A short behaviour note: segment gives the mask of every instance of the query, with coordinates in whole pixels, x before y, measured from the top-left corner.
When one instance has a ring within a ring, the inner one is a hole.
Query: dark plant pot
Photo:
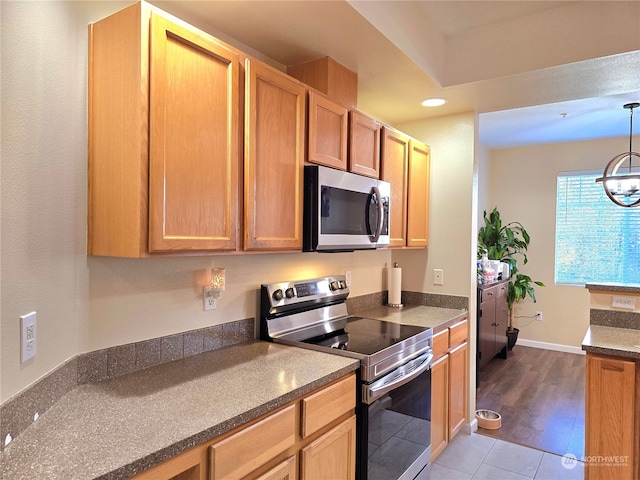
[[[512,350],[515,345],[517,341],[519,330],[520,329],[515,328],[511,330],[507,330],[507,346],[508,350]]]

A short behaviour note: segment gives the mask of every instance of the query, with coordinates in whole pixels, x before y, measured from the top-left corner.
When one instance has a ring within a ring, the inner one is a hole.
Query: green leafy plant
[[[513,308],[516,302],[523,300],[528,296],[536,303],[534,284],[543,287],[543,283],[539,281],[534,281],[530,277],[519,272],[518,267],[518,260],[522,259],[522,264],[528,263],[527,250],[531,240],[528,233],[520,222],[510,222],[503,225],[499,212],[495,206],[489,215],[484,210],[484,225],[478,231],[478,260],[486,253],[488,259],[501,261],[510,264],[511,278],[508,285],[507,301],[510,314],[508,330],[513,332],[514,326],[514,312]]]

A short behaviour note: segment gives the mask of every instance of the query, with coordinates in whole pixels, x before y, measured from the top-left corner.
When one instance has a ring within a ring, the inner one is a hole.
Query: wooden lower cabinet
[[[295,424],[296,418],[295,405],[290,405],[253,425],[245,428],[231,436],[210,446],[210,478],[218,480],[229,480],[237,478],[242,478],[249,474],[295,444]]]
[[[445,355],[432,365],[432,380],[431,384],[432,390],[431,417],[431,433],[432,459],[435,459],[444,449],[447,446],[449,437],[448,430],[448,411],[449,395],[448,391],[449,375],[449,355]]]
[[[467,421],[468,395],[468,384],[469,380],[468,371],[469,358],[468,337],[468,320],[465,318],[433,336],[433,343],[434,361],[431,368],[432,372],[431,417],[431,438],[432,450],[431,461],[434,461],[447,445],[462,428]]]
[[[348,419],[301,450],[300,466],[301,480],[317,480],[336,479],[353,480],[355,476],[356,421],[354,416]]]
[[[136,476],[134,480],[229,480],[233,479],[274,480],[344,479],[351,480],[355,478],[356,430],[356,385],[355,374],[350,374],[333,383],[289,403],[275,412],[266,415],[249,424],[196,447]]]
[[[453,438],[462,428],[466,421],[467,409],[468,375],[468,343],[466,342],[450,350],[449,356],[449,438]]]
[[[256,479],[257,480],[293,480],[297,479],[296,456],[291,456],[285,460],[278,464],[278,465]]]
[[[638,362],[630,359],[598,355],[587,353],[586,368],[585,454],[585,479],[590,480],[620,480],[640,478],[640,394],[638,390],[640,383],[640,368]]]

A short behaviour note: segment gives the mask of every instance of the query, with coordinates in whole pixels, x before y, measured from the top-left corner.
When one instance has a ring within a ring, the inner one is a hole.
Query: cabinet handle
[[[616,372],[624,372],[624,368],[616,365],[603,363],[602,365],[602,369],[605,370]]]

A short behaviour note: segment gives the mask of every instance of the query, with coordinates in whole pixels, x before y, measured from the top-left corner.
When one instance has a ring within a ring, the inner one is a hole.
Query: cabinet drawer
[[[434,360],[438,358],[447,352],[449,347],[449,329],[446,329],[433,336],[433,350]]]
[[[295,444],[295,404],[286,408],[237,433],[226,439],[214,444],[210,448],[210,472],[212,480],[242,478]]]
[[[355,374],[350,376],[318,392],[307,397],[302,400],[302,411],[301,434],[303,439],[329,424],[342,415],[351,411],[355,408],[356,396]]]
[[[456,346],[462,343],[467,340],[468,332],[468,321],[465,319],[450,327],[450,341],[449,343],[451,348]]]

